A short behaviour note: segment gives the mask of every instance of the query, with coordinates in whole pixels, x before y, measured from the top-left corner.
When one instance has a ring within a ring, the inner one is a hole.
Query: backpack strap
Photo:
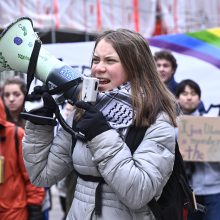
[[[83,175],[77,172],[76,172],[78,176],[84,180],[84,181],[97,182],[98,182],[98,184],[96,188],[95,195],[95,214],[97,215],[101,215],[102,205],[102,184],[106,182],[105,181],[103,177],[99,177],[87,175]]]
[[[156,220],[162,220],[161,213],[161,209],[158,203],[154,197],[149,203],[148,201],[148,205]]]
[[[142,141],[146,132],[147,128],[148,127],[137,127],[133,125],[129,128],[125,141],[125,142],[128,146],[129,147],[132,154],[133,156],[133,154],[138,147]]]
[[[19,145],[18,132],[18,127],[16,124],[15,128],[14,137],[15,141],[15,145],[17,153],[19,152]]]

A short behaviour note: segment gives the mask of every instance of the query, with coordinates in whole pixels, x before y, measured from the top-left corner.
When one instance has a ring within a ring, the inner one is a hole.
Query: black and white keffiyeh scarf
[[[129,82],[126,83],[112,90],[104,92],[99,92],[97,96],[96,104],[95,104],[97,108],[101,111],[106,118],[112,128],[116,129],[120,129],[129,127],[132,123],[133,117],[134,112],[133,112],[131,96],[131,87]]]

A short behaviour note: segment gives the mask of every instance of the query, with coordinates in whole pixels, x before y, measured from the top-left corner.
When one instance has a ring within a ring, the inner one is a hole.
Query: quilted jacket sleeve
[[[36,125],[28,121],[27,121],[25,129],[25,134],[23,140],[23,156],[26,168],[30,177],[32,183],[38,186],[52,186],[60,180],[64,178],[73,168],[72,163],[71,149],[72,145],[72,136],[61,128],[61,132],[60,130],[54,139],[54,127],[50,126],[43,125]],[[70,119],[69,124],[71,123]]]
[[[23,159],[22,154],[22,139],[24,134],[23,129],[19,128],[17,134],[19,146],[18,147],[19,169],[20,168],[25,184],[25,186],[27,202],[28,205],[42,205],[44,199],[45,193],[45,191],[43,187],[38,187],[31,184],[28,174],[25,168]]]
[[[107,183],[115,192],[120,200],[128,207],[132,209],[138,209],[144,206],[154,197],[160,195],[163,187],[167,181],[172,171],[174,162],[175,142],[175,130],[164,115],[161,115],[154,124],[149,127],[146,132],[143,140],[132,156],[131,153],[125,142],[121,139],[116,131],[112,129],[101,134],[92,139],[89,146],[93,156],[93,161],[97,164],[99,171]]]

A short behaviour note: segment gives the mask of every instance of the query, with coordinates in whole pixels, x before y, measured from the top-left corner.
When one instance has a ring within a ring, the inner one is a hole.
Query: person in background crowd
[[[20,114],[24,109],[24,101],[27,90],[25,81],[21,78],[17,76],[13,76],[5,80],[2,90],[2,95],[6,111],[7,116],[7,120],[23,128],[24,128],[25,124],[25,120],[20,116]],[[51,208],[51,198],[50,189],[46,188],[45,194],[45,198],[43,204],[42,209],[44,216],[44,220],[48,220],[49,218],[49,211]]]
[[[154,53],[154,58],[156,62],[156,65],[158,73],[160,78],[165,84],[170,91],[175,95],[176,95],[176,91],[178,84],[175,79],[175,76],[174,78],[178,65],[176,59],[170,51],[166,50],[162,50]],[[201,114],[205,112],[205,107],[202,101],[201,100],[198,106],[198,109]]]
[[[190,182],[193,189],[195,193],[197,202],[205,206],[207,210],[207,213],[198,212],[194,213],[190,213],[187,220],[220,220],[220,216],[219,212],[220,208],[220,162],[185,162]],[[198,84],[192,80],[187,79],[180,82],[177,88],[176,93],[176,97],[183,113],[185,115],[199,116],[201,114],[198,110],[198,106],[200,102],[201,98],[201,90]]]
[[[26,93],[26,85],[25,81],[17,76],[7,78],[3,85],[3,88],[2,93],[3,99],[6,109],[7,116],[7,120],[14,123],[18,126],[21,126],[23,129],[25,125],[25,120],[21,118],[20,114],[23,110],[24,106],[24,100]]]
[[[176,89],[178,84],[175,79],[174,76],[175,73],[178,66],[176,59],[172,54],[170,51],[164,50],[160,50],[162,51],[155,52],[154,56],[155,62],[156,60],[156,65],[159,76],[162,81],[163,82],[164,82],[168,89],[175,95],[176,93]]]
[[[37,187],[32,185],[30,181],[24,165],[22,154],[22,139],[24,131],[21,127],[17,127],[17,133],[16,130],[16,126],[12,123],[6,121],[6,115],[3,102],[0,97],[0,219],[5,220],[43,220],[41,209],[42,204],[44,199],[44,188]]]
[[[52,185],[66,176],[74,169],[77,171],[78,178],[73,201],[67,217],[68,220],[78,219],[123,220],[141,219],[154,220],[153,215],[149,208],[148,203],[152,198],[159,197],[173,170],[175,151],[176,100],[159,78],[151,51],[146,41],[140,34],[124,29],[106,31],[98,36],[94,48],[91,69],[91,76],[99,79],[97,100],[95,105],[81,101],[75,101],[76,111],[67,120],[69,124],[74,126],[76,131],[85,135],[84,139],[75,137],[72,143],[72,135],[61,128],[54,138],[54,127],[35,124],[27,120],[23,142],[23,155],[29,175],[34,184],[43,186]],[[144,137],[133,155],[125,141],[126,135],[132,125],[138,128],[148,127]],[[47,105],[45,100],[47,115],[51,117],[53,108]],[[93,182],[94,178],[99,180],[103,178],[103,183]],[[102,193],[96,194],[99,190],[101,185]],[[34,149],[35,157],[31,157]]]

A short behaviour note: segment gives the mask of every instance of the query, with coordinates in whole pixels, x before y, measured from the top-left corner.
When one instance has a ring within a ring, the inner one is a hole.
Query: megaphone
[[[18,19],[7,27],[0,36],[0,71],[9,70],[13,70],[29,74],[28,73],[28,69],[32,66],[30,65],[35,65],[34,74],[35,77],[44,83],[48,85],[49,88],[55,88],[68,82],[73,81],[76,86],[75,87],[82,83],[84,78],[79,72],[58,59],[53,56],[41,46],[41,42],[38,36],[33,29],[33,23],[31,19],[27,17],[23,17]],[[96,99],[98,84],[98,80],[94,78],[90,77],[85,80],[86,84],[81,86],[83,87],[82,96],[85,98],[84,101],[94,102]],[[73,87],[64,92],[65,98],[71,100],[76,96],[76,88]],[[40,48],[37,55],[36,63],[32,64],[30,62],[32,58],[34,47],[36,43],[40,44]]]

